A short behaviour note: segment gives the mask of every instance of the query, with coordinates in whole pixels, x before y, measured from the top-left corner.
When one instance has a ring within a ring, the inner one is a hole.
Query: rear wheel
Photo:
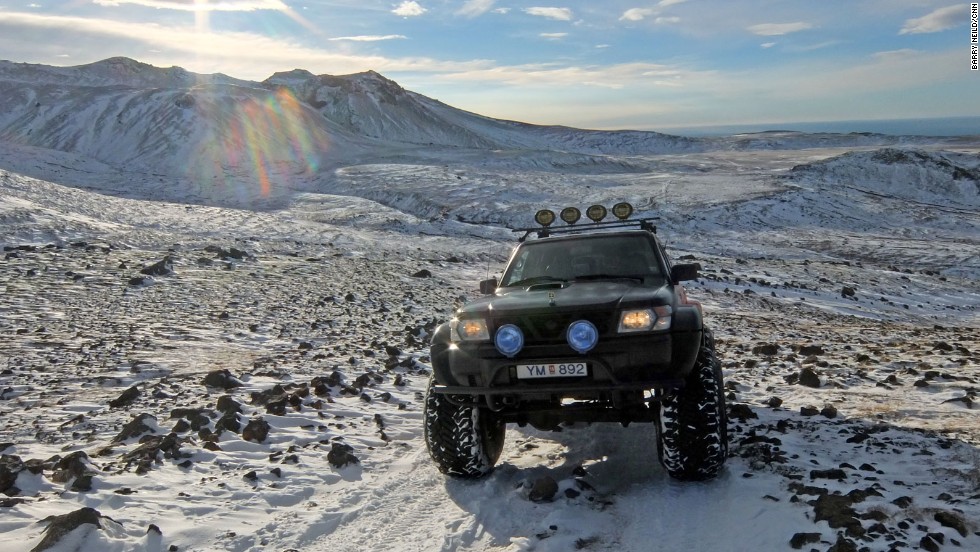
[[[433,392],[434,378],[430,380],[425,400],[424,417],[424,437],[430,455],[441,472],[450,475],[471,478],[483,477],[492,470],[502,451],[506,426],[490,409],[473,406],[453,404],[447,396]]]
[[[694,368],[687,379],[685,387],[661,403],[659,441],[660,460],[669,475],[677,480],[696,481],[714,478],[720,473],[728,453],[727,423],[722,372],[715,351],[713,334],[705,327],[701,346]]]

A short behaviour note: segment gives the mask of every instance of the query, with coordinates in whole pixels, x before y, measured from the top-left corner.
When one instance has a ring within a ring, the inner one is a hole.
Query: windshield
[[[665,280],[661,266],[653,249],[653,243],[644,235],[609,235],[566,240],[529,242],[523,245],[509,265],[500,283],[502,287],[531,285],[536,283],[609,279],[631,279],[646,285],[663,285]]]

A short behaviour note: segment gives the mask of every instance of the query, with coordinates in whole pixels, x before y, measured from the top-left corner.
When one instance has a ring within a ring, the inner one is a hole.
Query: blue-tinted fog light
[[[596,344],[598,340],[598,332],[595,326],[591,322],[584,320],[579,320],[570,325],[567,332],[567,340],[570,346],[580,354],[584,354],[591,350]]]
[[[523,348],[524,338],[520,329],[517,326],[510,324],[499,327],[495,335],[494,342],[497,349],[500,353],[509,358],[513,357]]]

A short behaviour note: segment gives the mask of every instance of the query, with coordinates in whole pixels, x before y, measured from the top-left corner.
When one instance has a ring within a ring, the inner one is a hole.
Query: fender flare
[[[450,327],[449,323],[443,323],[437,327],[433,334],[430,344],[430,358],[434,376],[437,383],[444,385],[459,385],[459,383],[452,375],[450,368],[450,350],[451,346],[450,337]]]

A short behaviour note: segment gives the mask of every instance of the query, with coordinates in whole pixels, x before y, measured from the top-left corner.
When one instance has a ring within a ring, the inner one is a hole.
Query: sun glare
[[[328,140],[308,118],[300,101],[287,88],[278,88],[263,100],[249,99],[238,101],[224,124],[215,129],[216,137],[220,145],[213,151],[215,166],[246,167],[257,183],[262,197],[269,197],[276,183],[274,179],[294,174],[298,165],[307,174],[314,174],[319,168],[318,158],[329,148]]]
[[[200,7],[201,9],[194,9],[195,27],[198,33],[207,33],[210,29],[210,12],[206,7],[208,3],[208,0],[194,0],[195,7]]]

